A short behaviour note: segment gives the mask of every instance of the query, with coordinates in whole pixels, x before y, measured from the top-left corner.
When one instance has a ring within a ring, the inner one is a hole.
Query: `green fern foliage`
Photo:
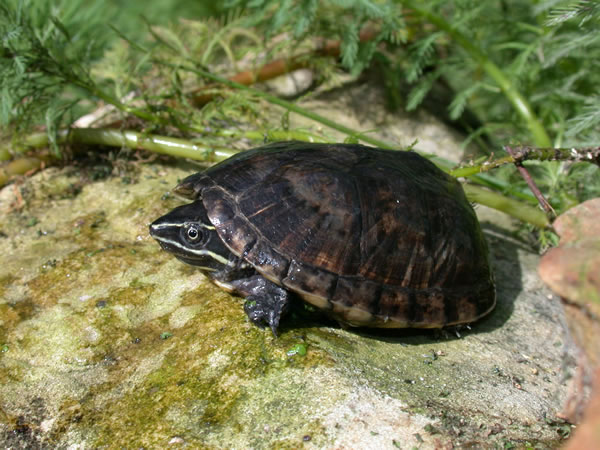
[[[56,2],[51,6],[45,2],[6,0],[0,4],[0,33],[2,40],[0,59],[0,95],[1,99],[0,122],[5,125],[17,118],[21,119],[14,122],[17,128],[23,128],[34,122],[43,122],[54,127],[65,114],[71,113],[77,92],[71,90],[71,95],[65,95],[65,90],[90,85],[88,62],[100,56],[106,45],[105,32],[98,32],[98,27],[105,27],[96,18],[102,6],[101,2],[95,2],[83,12],[70,7],[68,1]]]
[[[245,8],[249,18],[249,22],[256,26],[262,27],[267,37],[286,32],[298,42],[309,37],[324,37],[341,40],[341,61],[344,68],[356,73],[368,65],[374,55],[374,46],[381,41],[397,43],[403,40],[405,27],[399,4],[391,1],[357,0],[286,0],[282,1],[270,0],[230,0],[225,2],[226,8]],[[360,31],[367,25],[377,32],[370,42],[361,42],[359,38]]]
[[[188,102],[187,93],[210,83],[189,72],[172,68],[184,63],[206,68],[225,76],[257,67],[274,59],[308,53],[327,40],[340,42],[340,61],[316,57],[309,60],[324,78],[335,70],[345,70],[356,76],[377,62],[392,100],[411,111],[428,101],[446,110],[449,120],[461,120],[465,114],[475,118],[468,126],[472,138],[485,136],[488,151],[508,142],[531,143],[535,138],[515,103],[526,101],[539,124],[556,146],[593,144],[599,140],[600,106],[597,87],[600,83],[600,22],[600,0],[563,1],[559,0],[484,2],[472,0],[432,0],[420,2],[407,0],[230,0],[219,3],[219,19],[181,20],[167,26],[146,23],[146,39],[140,39],[127,30],[108,26],[118,10],[105,7],[106,2],[77,0],[48,2],[37,0],[6,0],[0,4],[0,30],[3,38],[0,56],[0,122],[22,128],[38,123],[54,129],[76,118],[80,106],[102,100],[142,119],[146,128],[174,125],[185,130],[201,129],[221,119],[229,124],[260,121],[258,99],[212,86],[218,102],[198,111]],[[440,85],[450,93],[449,98],[436,97]],[[489,67],[495,67],[502,77],[494,76]],[[511,100],[506,92],[520,94]],[[119,38],[118,46],[108,44]],[[428,12],[438,18],[432,22]]]
[[[550,8],[546,24],[549,26],[555,26],[573,20],[578,21],[580,26],[591,20],[596,20],[600,19],[600,3],[590,0],[578,0],[580,1],[560,2],[560,6],[555,6],[555,2],[551,2],[547,1],[542,3],[537,9],[540,11]]]
[[[598,66],[600,59],[600,36],[597,32],[599,3],[595,1],[578,1],[563,6],[553,0],[536,5],[532,2],[516,1],[501,2],[427,1],[430,11],[444,11],[444,19],[479,49],[485,57],[501,69],[516,89],[524,94],[550,133],[556,145],[577,145],[597,138],[595,127],[598,123],[591,99],[600,81]],[[409,99],[425,98],[423,90],[433,84],[421,81],[427,79],[432,71],[441,71],[441,76],[455,91],[454,99],[449,103],[450,117],[456,120],[467,107],[476,113],[484,128],[490,122],[507,124],[503,132],[492,135],[496,142],[532,142],[528,131],[495,82],[482,69],[481,62],[465,57],[464,48],[458,42],[439,36],[435,31],[421,34],[409,48],[408,61],[405,65],[405,79],[414,86]],[[414,100],[409,106],[416,107]]]

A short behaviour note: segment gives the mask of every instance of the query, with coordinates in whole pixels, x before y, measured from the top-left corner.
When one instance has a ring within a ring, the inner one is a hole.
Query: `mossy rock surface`
[[[364,330],[346,330],[302,308],[284,321],[279,339],[251,325],[243,314],[242,301],[213,286],[201,273],[160,250],[147,234],[147,224],[180,202],[166,194],[190,169],[154,163],[136,164],[127,177],[113,175],[95,181],[85,169],[50,168],[0,191],[0,242],[3,248],[0,269],[0,446],[18,448],[158,448],[187,446],[191,448],[425,448],[455,445],[556,447],[565,429],[556,418],[569,394],[568,380],[573,370],[572,345],[564,323],[561,303],[546,290],[536,275],[537,255],[510,236],[510,220],[484,208],[477,208],[491,247],[498,286],[498,308],[486,318],[457,334],[423,331],[368,332]],[[406,136],[419,132],[414,119],[378,113],[375,122],[361,124],[362,129],[381,128],[384,138],[400,135],[399,124],[410,123]],[[444,136],[444,149],[458,149],[458,138],[429,116],[424,124],[435,132],[429,136],[424,128],[420,138],[427,149]],[[352,101],[336,106],[327,98],[328,110],[351,111]],[[348,99],[363,94],[364,86],[349,87]],[[351,117],[363,117],[366,111],[358,111]]]

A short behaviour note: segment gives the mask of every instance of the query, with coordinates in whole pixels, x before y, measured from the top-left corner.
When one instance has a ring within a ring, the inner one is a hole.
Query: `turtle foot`
[[[268,297],[263,297],[252,295],[247,297],[244,306],[244,310],[251,322],[262,329],[267,324],[271,329],[274,336],[277,337],[277,330],[282,316],[287,308],[287,301],[278,296]]]
[[[274,283],[257,274],[247,278],[234,279],[228,283],[236,290],[234,291],[246,297],[246,301],[244,307],[245,312],[252,323],[263,329],[266,324],[270,327],[274,335],[277,336],[277,329],[280,322],[280,318],[287,312],[289,300],[287,291]]]

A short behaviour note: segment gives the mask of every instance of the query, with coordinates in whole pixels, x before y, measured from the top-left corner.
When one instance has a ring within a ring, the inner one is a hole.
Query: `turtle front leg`
[[[255,275],[248,278],[240,279],[231,281],[230,284],[240,293],[246,297],[246,301],[244,305],[244,309],[251,322],[262,328],[267,324],[271,329],[274,336],[277,336],[277,329],[279,325],[281,317],[287,312],[289,304],[289,296],[288,292],[260,275]]]

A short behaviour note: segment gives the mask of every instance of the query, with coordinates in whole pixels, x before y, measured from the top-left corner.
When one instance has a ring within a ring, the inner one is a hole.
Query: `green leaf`
[[[442,36],[442,32],[435,32],[420,40],[411,45],[409,51],[410,65],[406,72],[405,76],[408,83],[413,83],[422,75],[424,67],[432,63],[433,59],[432,57],[434,53],[434,43]]]
[[[358,27],[354,24],[347,24],[344,28],[342,32],[341,55],[341,61],[343,66],[349,69],[353,67],[357,60],[359,37],[359,32]]]
[[[287,356],[294,356],[296,355],[301,356],[305,356],[307,352],[307,349],[305,344],[296,344],[286,352]]]
[[[449,115],[452,120],[458,119],[462,114],[465,108],[470,97],[472,97],[481,87],[481,83],[475,83],[466,89],[459,92],[455,96],[449,107]]]
[[[440,75],[440,69],[420,79],[414,87],[410,91],[407,99],[406,108],[407,111],[411,111],[417,108],[431,89],[434,83]]]

